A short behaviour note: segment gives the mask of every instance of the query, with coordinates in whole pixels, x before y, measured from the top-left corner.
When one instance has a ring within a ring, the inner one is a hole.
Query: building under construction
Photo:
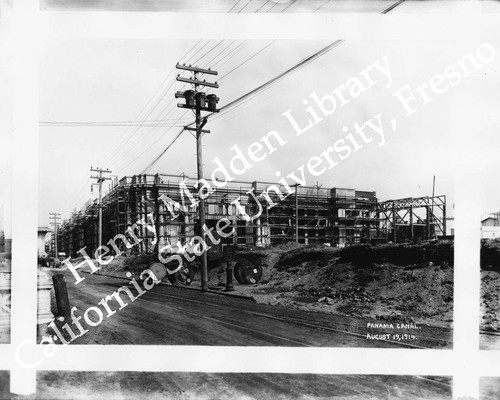
[[[266,246],[292,242],[307,244],[320,244],[341,247],[364,243],[376,243],[426,240],[446,235],[446,196],[427,197],[379,202],[375,192],[350,189],[296,186],[293,194],[284,186],[273,183],[232,181],[220,188],[214,188],[205,200],[206,228],[215,228],[217,222],[223,218],[229,219],[235,234],[221,240],[220,246],[225,244]],[[199,233],[198,207],[188,202],[197,199],[198,193],[192,186],[198,181],[186,176],[157,174],[126,177],[115,183],[110,191],[102,200],[103,214],[102,240],[103,244],[121,234],[139,220],[147,220],[154,223],[156,234],[142,226],[137,226],[135,233],[142,242],[127,251],[131,253],[151,253],[169,245],[184,244]],[[87,202],[80,211],[75,211],[70,219],[64,222],[59,230],[58,241],[60,250],[73,257],[84,246],[89,255],[98,247],[98,214],[99,206],[97,202]],[[181,188],[183,181],[189,193]],[[424,210],[423,215],[418,213],[418,209]]]

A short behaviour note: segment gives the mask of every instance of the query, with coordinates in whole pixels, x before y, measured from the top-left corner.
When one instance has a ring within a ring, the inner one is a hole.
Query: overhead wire
[[[141,152],[137,157],[133,159],[127,164],[118,171],[119,172],[123,171],[123,170],[129,166],[145,153],[147,151],[157,143],[157,141],[161,139],[161,137],[151,143],[148,147]],[[179,119],[183,117],[187,112],[186,110],[184,113]],[[169,132],[171,128],[166,132],[167,133]],[[183,132],[184,128],[184,126],[182,129]]]
[[[403,3],[406,0],[398,0],[386,8],[381,11],[381,14],[385,14],[391,11]]]
[[[77,127],[75,128],[84,127],[135,127],[139,126],[148,127],[156,127],[160,128],[165,127],[170,127],[171,125],[167,123],[177,120],[174,118],[169,119],[162,119],[142,121],[43,121],[39,123],[40,126],[49,127]]]
[[[275,40],[273,40],[268,44],[262,48],[262,49],[255,53],[251,56],[238,65],[232,69],[227,73],[219,78],[218,77],[218,81],[220,81],[233,72],[238,69],[245,64],[257,56],[269,47],[274,43],[276,42],[276,38]]]
[[[169,144],[149,165],[140,173],[144,174],[148,172],[159,160],[168,150],[182,134],[184,132],[185,128],[186,127],[182,127],[182,128]]]
[[[307,58],[295,66],[253,90],[238,98],[225,106],[221,107],[221,111],[238,107],[238,105],[244,104],[260,91],[264,91],[271,87],[285,77],[289,73],[293,72],[296,68],[300,68],[308,64],[311,60]],[[225,64],[230,59],[229,56],[240,51],[247,41],[245,41],[239,44],[225,56],[215,63],[217,64],[222,63],[219,67]],[[148,165],[147,169],[150,169],[168,150],[182,134],[184,127],[173,139],[164,151],[158,156]],[[393,4],[382,11],[382,13],[387,13],[395,8],[404,2],[404,0],[396,0]],[[200,61],[218,47],[224,40],[222,40],[202,56],[197,59],[196,63]],[[257,55],[256,54],[239,65],[223,76],[220,80],[249,61]],[[231,47],[231,43],[210,60],[211,62],[221,55],[225,51]],[[201,46],[196,52],[192,54],[186,62],[188,62],[205,46]],[[328,0],[312,12],[316,12],[330,2]],[[238,0],[231,8],[228,12],[231,12],[242,0]],[[284,12],[296,2],[294,1],[279,12]],[[201,41],[200,39],[185,55],[184,57],[198,45]],[[255,11],[259,11],[271,1],[267,0],[264,4]],[[279,3],[274,3],[265,13],[269,12]],[[332,43],[335,47],[344,41],[342,40]],[[250,2],[238,11],[241,12]],[[151,146],[141,153],[142,156]],[[183,118],[185,112],[177,121]],[[273,44],[269,43],[266,48]],[[187,126],[195,124],[192,122]],[[207,118],[214,114],[207,115]],[[265,50],[261,49],[259,53]],[[217,114],[214,118],[221,114]],[[318,57],[323,54],[322,52]],[[169,130],[173,127],[172,125]]]
[[[245,40],[238,45],[225,56],[225,59],[223,58],[220,60],[214,63],[214,67],[220,68],[227,63],[230,59],[229,57],[236,54],[237,53],[247,44],[248,40]],[[219,63],[223,63],[221,64],[219,66]]]
[[[238,0],[227,12],[228,13],[230,13],[241,1],[242,0]]]
[[[206,62],[206,65],[212,65],[213,62],[224,52],[230,47],[231,47],[234,42],[235,41],[231,41],[229,44],[214,57],[209,61]]]
[[[320,57],[339,45],[345,41],[343,39],[339,39],[322,48],[311,55],[303,59],[290,68],[252,90],[232,101],[219,109],[219,114],[215,113],[211,113],[205,116],[206,119],[214,115],[218,115],[228,109],[235,108],[240,104],[249,100],[253,96],[267,89],[296,70],[304,67],[314,60]],[[169,149],[181,135],[183,130],[182,130],[168,146]],[[167,150],[163,150],[155,159],[155,163],[165,154]],[[187,128],[195,123],[193,122],[187,125]],[[154,163],[148,167],[151,168]]]
[[[210,50],[200,57],[195,61],[194,60],[193,64],[196,64],[207,55],[209,54],[223,42],[225,41],[223,40],[225,39],[221,40],[213,47]]]
[[[280,3],[276,2],[265,12],[268,13],[278,4]]]
[[[165,78],[145,105],[141,110],[138,115],[141,115],[147,108],[151,103],[161,88],[169,78],[170,76],[175,70],[173,67],[170,72]],[[123,141],[119,148],[114,151],[113,154],[115,156],[119,153],[130,140],[138,130],[139,126],[136,127],[136,128],[128,138]],[[186,58],[189,53],[195,49],[198,44],[202,42],[200,38],[180,59]],[[90,179],[88,179],[86,184],[82,187],[78,193],[81,193],[84,188],[90,183]],[[160,96],[160,101],[161,101],[171,86],[169,86],[164,92],[164,94]],[[145,121],[152,111],[146,115],[146,117],[141,120]],[[158,100],[153,107],[152,110],[159,104]],[[192,58],[198,52],[194,52],[190,58]],[[108,162],[114,159],[110,158]],[[99,162],[100,165],[103,160]]]
[[[132,157],[130,157],[134,160],[139,157],[140,157],[163,137],[164,137],[165,133],[160,133],[160,135],[144,150],[139,154]],[[174,97],[171,100],[163,110],[162,112],[167,114],[163,114],[162,118],[164,118],[174,110],[176,110],[175,105],[168,111],[168,106],[174,101]],[[219,45],[224,41],[222,40],[211,49],[196,60],[195,63],[199,62],[201,60],[209,54]],[[169,127],[171,128],[177,126],[177,124],[182,118],[186,113],[184,113],[174,124]],[[126,166],[120,169],[119,172],[131,164],[129,161]],[[156,126],[152,126],[146,134],[153,129]],[[203,46],[197,50],[195,54],[199,52]],[[169,129],[166,133],[167,133],[171,130]]]
[[[175,82],[175,78],[171,83],[168,88],[164,90],[161,96],[160,96],[155,104],[148,114],[143,120],[147,120],[147,119],[158,106],[160,102],[161,102]],[[194,50],[202,41],[200,38],[181,58],[181,60],[188,56],[188,54]],[[193,52],[193,53],[186,62],[187,62],[199,52],[203,46],[198,50]],[[115,157],[123,148],[125,143],[114,152]],[[132,134],[125,142],[129,142],[132,137],[138,132],[137,128]],[[164,81],[175,71],[175,67],[172,68],[167,77]],[[165,107],[160,113],[160,115],[165,111]],[[155,127],[159,125],[156,123]],[[149,133],[151,130],[145,133]],[[114,158],[111,158],[109,162]],[[170,101],[168,104],[172,103]],[[162,115],[166,116],[165,114]]]
[[[292,6],[292,5],[296,3],[297,0],[291,0],[290,4],[288,5],[279,12],[282,13]]]
[[[191,49],[187,51],[183,57],[181,57],[181,62],[182,60],[182,58],[187,57],[187,54],[193,50],[201,41],[202,43],[202,39],[199,39],[197,43],[190,48]],[[194,52],[190,57],[189,59],[184,62],[189,62],[190,59],[195,56],[197,52]]]
[[[169,105],[174,101],[173,97],[167,104],[159,113],[160,120],[165,118],[175,109],[175,105],[168,110]],[[181,60],[185,58],[192,51],[203,41],[200,38],[181,58]],[[171,84],[163,93],[157,104],[155,105],[155,109],[161,101],[166,95],[169,91],[172,86],[176,81],[174,78]],[[143,135],[147,135],[154,129],[160,127],[160,122],[153,124]],[[195,56],[196,56],[203,47],[203,44],[199,49],[193,52],[193,54],[184,62],[188,62]],[[171,127],[179,126],[177,124],[179,120],[178,118],[173,125],[169,125]],[[130,154],[133,149],[133,147],[127,151],[124,155]],[[175,68],[172,68],[171,73],[175,71]],[[118,151],[115,152],[115,156],[118,155]],[[158,137],[157,140],[158,140],[162,137]],[[137,139],[140,138],[137,135]],[[148,115],[146,118],[150,117]]]
[[[163,135],[159,137],[150,144],[147,149],[143,151],[136,157],[133,158],[135,159],[141,156],[154,145],[163,137]],[[173,142],[175,142],[180,135],[180,134],[174,138]],[[122,170],[131,164],[131,162],[129,162],[126,166],[122,168]],[[209,53],[208,51],[204,56],[200,57],[200,60]],[[229,53],[224,57],[229,57],[229,56],[232,52],[232,51]],[[227,75],[233,71],[230,71],[226,76]],[[185,115],[185,114],[186,113],[182,114]],[[119,173],[121,171],[120,169]],[[244,42],[243,45],[245,44]],[[249,60],[245,61],[246,62]],[[170,144],[169,147],[170,149]],[[270,44],[272,44],[271,42]],[[266,47],[268,47],[267,45]],[[227,46],[226,48],[228,48]],[[213,51],[213,48],[212,49]],[[173,99],[172,100],[173,102]],[[176,122],[177,124],[177,121]]]
[[[252,1],[253,0],[249,0],[248,3],[239,10],[238,13],[241,13]]]
[[[330,0],[326,0],[325,2],[313,11],[313,13],[317,12],[318,11],[330,2]]]
[[[264,4],[259,7],[254,13],[258,13],[264,6],[268,4],[271,0],[267,0]]]
[[[132,138],[139,133],[139,129],[144,125],[140,124],[134,128],[134,130],[130,136],[120,145],[106,162],[108,164],[117,157],[119,153],[124,147],[128,143],[129,143]],[[163,92],[157,100],[154,105],[149,111],[143,119],[143,123],[147,120],[165,97],[168,92],[175,82],[173,79],[170,84]]]
[[[220,111],[224,111],[233,107],[245,99],[252,96],[257,93],[271,85],[296,70],[303,67],[326,53],[339,45],[345,41],[343,39],[339,39],[324,47],[318,51],[307,57],[303,59],[293,66],[285,71],[279,74],[275,77],[262,84],[256,88],[220,108]],[[215,114],[213,113],[206,116],[209,117]]]

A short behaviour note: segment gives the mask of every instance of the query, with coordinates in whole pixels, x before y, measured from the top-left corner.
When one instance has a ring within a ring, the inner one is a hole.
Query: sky
[[[234,155],[232,147],[236,145],[243,151],[270,131],[277,131],[287,144],[253,165],[239,180],[277,182],[276,170],[288,175],[345,136],[344,127],[349,131],[380,115],[383,122],[385,143],[380,147],[373,132],[373,140],[319,176],[307,175],[307,184],[375,191],[380,200],[431,195],[433,176],[436,176],[436,194],[447,194],[450,207],[454,201],[453,170],[458,158],[455,149],[464,149],[452,130],[457,116],[471,105],[463,91],[468,87],[480,100],[489,85],[481,71],[492,71],[487,79],[498,79],[498,59],[464,79],[462,83],[432,98],[428,105],[417,104],[415,112],[408,117],[402,104],[393,94],[406,85],[415,88],[453,64],[466,54],[475,52],[480,42],[460,43],[453,41],[359,41],[351,40],[343,43],[250,100],[209,120],[205,128],[212,131],[203,138],[204,173],[207,177],[215,167],[213,160],[217,157],[227,166]],[[190,112],[175,107],[174,91],[187,89],[183,84],[174,82],[175,64],[179,61],[197,62],[199,67],[211,67],[219,71],[219,88],[214,91],[220,98],[219,106],[223,106],[286,70],[331,42],[325,41],[220,41],[129,39],[74,39],[70,41],[56,40],[45,42],[41,49],[40,74],[40,122],[88,122],[135,121],[143,119],[156,103],[149,100],[161,98],[147,120],[163,119],[166,126],[180,119],[179,124],[193,122]],[[180,127],[68,127],[40,126],[40,160],[39,225],[48,225],[48,212],[60,212],[65,219],[91,197],[90,166],[108,168],[119,178],[139,173],[173,140]],[[288,109],[299,124],[305,125],[309,117],[303,103],[314,91],[320,98],[354,77],[360,78],[360,71],[378,61],[380,66],[385,56],[389,66],[391,81],[380,71],[373,72],[374,85],[299,136],[283,115]],[[150,172],[196,176],[195,140],[185,131]],[[488,138],[489,143],[480,142],[474,155],[479,159],[493,151],[491,144],[499,142],[492,132],[499,126],[497,120],[482,126],[478,136]],[[491,160],[491,169],[484,174],[485,181],[494,180],[495,161]],[[500,206],[500,196],[496,195],[485,207]],[[232,69],[254,55],[252,59],[231,73]],[[226,59],[222,57],[240,45],[239,49]],[[477,101],[474,106],[487,113]],[[487,110],[495,109],[492,102]],[[227,51],[216,57],[227,46]]]

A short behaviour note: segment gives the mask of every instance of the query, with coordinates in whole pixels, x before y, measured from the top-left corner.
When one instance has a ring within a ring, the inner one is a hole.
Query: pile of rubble
[[[337,249],[324,246],[305,246],[278,253],[269,248],[269,257],[263,257],[264,279],[257,285],[243,288],[236,285],[237,292],[253,296],[259,302],[295,307],[307,310],[319,310],[330,313],[382,319],[393,318],[444,326],[448,326],[453,318],[453,243],[448,241],[412,245],[406,244],[350,247],[345,249]]]
[[[366,293],[365,289],[360,286],[351,287],[343,289],[336,289],[329,287],[323,288],[316,288],[300,290],[296,299],[305,302],[312,302],[316,301],[320,303],[334,304],[336,299],[337,301],[348,300],[359,303],[362,302],[375,302],[375,298]]]
[[[484,239],[481,244],[481,323],[481,330],[500,331],[500,239]]]

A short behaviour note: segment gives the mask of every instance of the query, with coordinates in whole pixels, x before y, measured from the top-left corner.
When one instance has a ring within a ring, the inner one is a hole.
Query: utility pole
[[[432,197],[431,204],[431,216],[430,214],[431,222],[430,226],[429,224],[429,229],[432,229],[432,225],[431,225],[434,221],[434,206],[435,198],[434,200],[435,192],[435,175],[433,175]],[[435,225],[434,227],[434,238],[436,238]],[[429,233],[429,240],[430,238],[430,231]],[[445,235],[446,233],[444,232],[443,234]]]
[[[295,188],[295,241],[298,245],[299,242],[298,227],[299,226],[298,221],[298,188],[299,184],[297,183],[293,185],[290,186]]]
[[[99,168],[95,168],[91,167],[90,170],[92,172],[97,172],[99,175],[91,175],[91,179],[96,179],[96,182],[91,185],[98,185],[99,197],[98,204],[99,214],[98,237],[98,244],[97,248],[100,248],[102,244],[102,183],[107,180],[111,180],[113,178],[104,176],[104,174],[111,173],[112,171],[105,169]]]
[[[205,87],[218,88],[219,86],[216,82],[212,83],[205,80],[202,81],[198,79],[199,74],[217,75],[219,72],[209,69],[205,69],[183,64],[176,63],[176,69],[192,72],[192,78],[186,78],[178,74],[176,80],[180,82],[188,83],[192,85],[194,90],[189,90],[182,92],[176,92],[175,98],[185,98],[185,104],[180,103],[176,106],[180,108],[195,109],[195,117],[196,129],[185,127],[186,131],[196,131],[197,168],[198,182],[203,178],[202,147],[202,137],[203,133],[211,133],[207,130],[202,130],[207,121],[207,117],[202,118],[201,111],[218,112],[217,105],[219,98],[214,94],[206,95],[206,93],[198,90],[200,86]],[[208,291],[208,278],[207,255],[205,250],[201,255],[201,291]],[[205,200],[199,192],[199,234],[205,243]]]
[[[49,217],[54,220],[50,224],[54,226],[54,243],[55,243],[54,248],[55,256],[54,254],[54,259],[58,259],[58,240],[57,236],[58,232],[58,220],[60,220],[60,213],[49,213]]]

